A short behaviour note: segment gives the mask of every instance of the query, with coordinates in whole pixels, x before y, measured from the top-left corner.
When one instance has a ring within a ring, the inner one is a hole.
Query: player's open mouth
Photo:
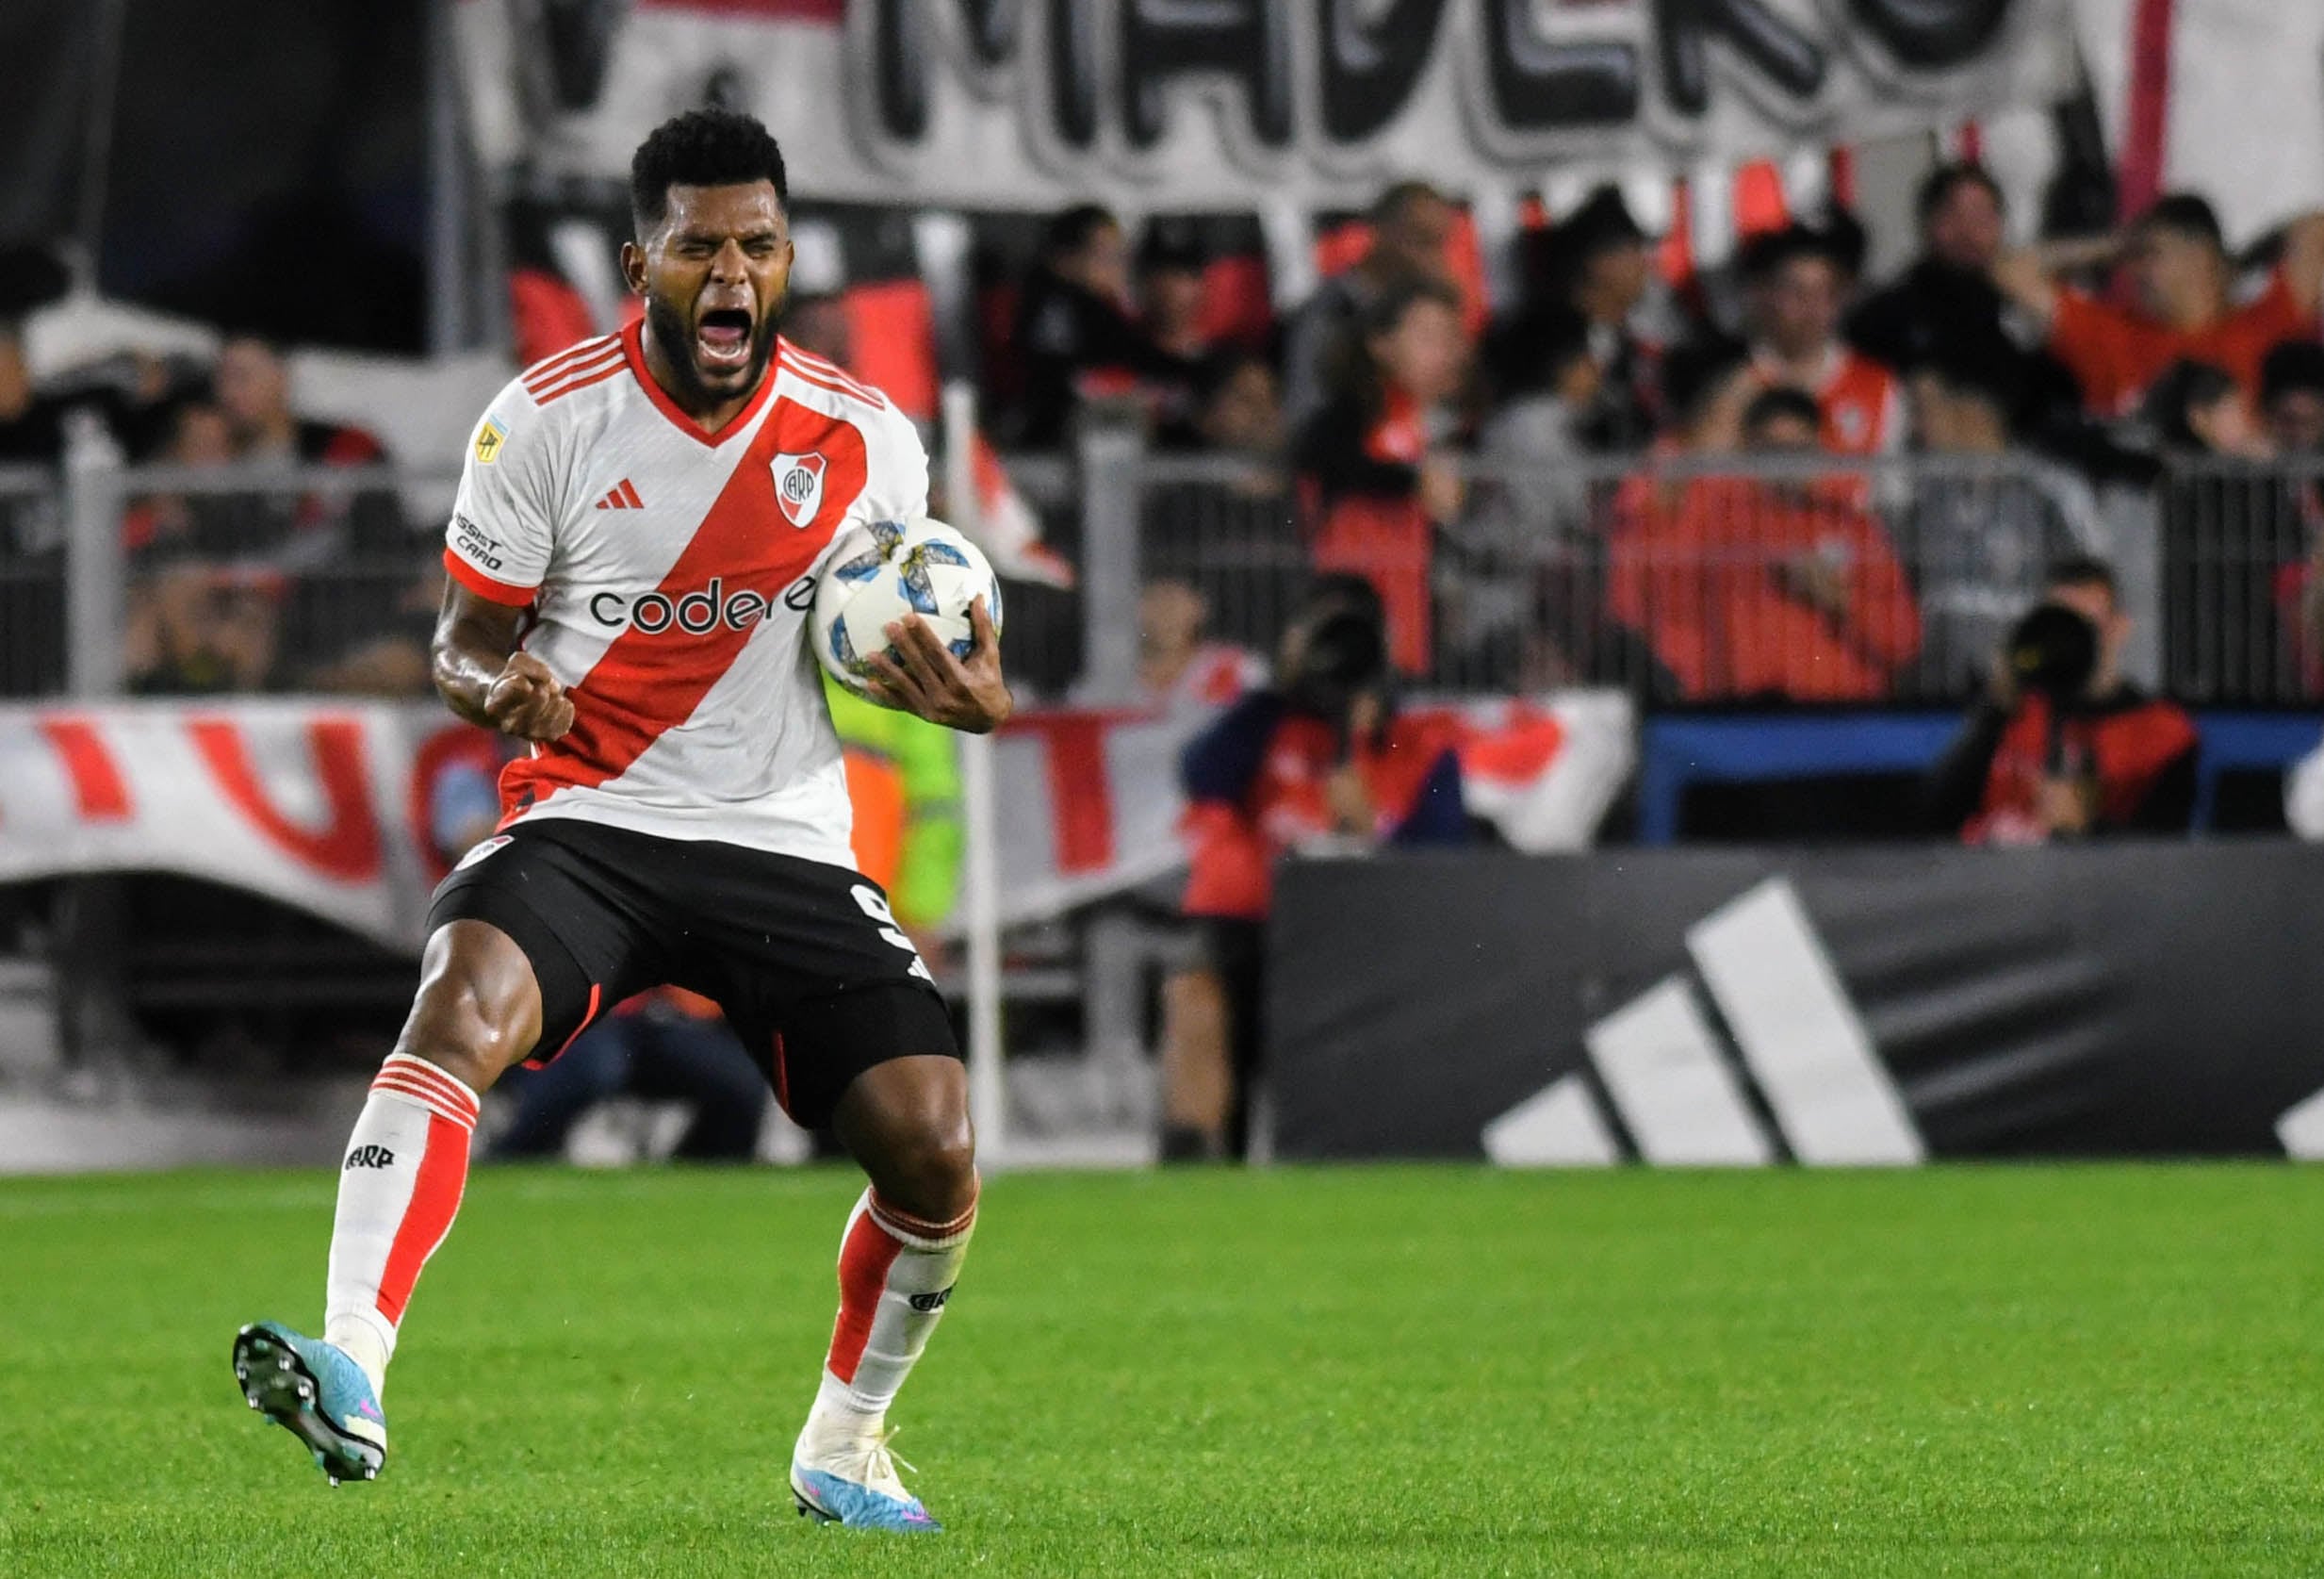
[[[750,313],[741,309],[712,309],[703,314],[697,325],[697,353],[700,363],[706,370],[717,371],[739,370],[747,364],[750,354],[752,322]]]

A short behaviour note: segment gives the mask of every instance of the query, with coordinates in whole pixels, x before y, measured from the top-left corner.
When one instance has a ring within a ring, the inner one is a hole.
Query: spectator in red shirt
[[[1889,370],[1849,347],[1839,333],[1853,270],[1848,251],[1836,237],[1802,224],[1755,239],[1741,258],[1750,318],[1750,374],[1762,388],[1791,387],[1810,396],[1819,411],[1819,442],[1830,452],[1853,455],[1884,453],[1902,448],[1907,434],[1899,382]]]
[[[1274,686],[1247,695],[1189,743],[1182,758],[1189,877],[1183,911],[1201,928],[1201,958],[1173,974],[1165,990],[1163,1155],[1168,1160],[1244,1154],[1248,1140],[1248,1096],[1262,1049],[1263,936],[1276,859],[1288,850],[1318,847],[1342,854],[1380,847],[1460,844],[1469,835],[1453,724],[1396,712],[1379,600],[1367,583],[1341,575],[1319,579],[1300,619],[1286,632]]]
[[[1413,280],[1393,288],[1365,310],[1361,362],[1337,394],[1298,434],[1293,457],[1311,500],[1312,561],[1317,569],[1354,573],[1370,581],[1384,600],[1392,661],[1405,674],[1423,675],[1431,666],[1432,641],[1431,580],[1436,530],[1458,516],[1465,497],[1463,479],[1445,452],[1460,420],[1453,403],[1465,385],[1470,349],[1457,292],[1438,281]]]
[[[2189,193],[2163,197],[2133,228],[2120,248],[2110,240],[2049,251],[2013,253],[1996,266],[1995,280],[2004,292],[2046,327],[2050,351],[2077,377],[2087,410],[2107,419],[2129,414],[2161,375],[2182,360],[2211,363],[2226,370],[2254,401],[2259,395],[2262,362],[2282,340],[2316,337],[2319,297],[2324,295],[2324,214],[2304,216],[2285,230],[2280,261],[2261,296],[2239,306],[2232,295],[2234,274],[2216,213],[2205,200]],[[2076,263],[2104,259],[2119,251],[2126,265],[2136,304],[2120,307],[2058,283],[2056,273]]]
[[[1642,636],[1687,700],[1874,701],[1888,696],[1895,674],[1918,653],[1922,625],[1911,592],[1885,531],[1861,506],[1858,479],[1840,478],[1772,483],[1756,479],[1708,476],[1686,485],[1674,506],[1652,507],[1627,522],[1612,545],[1608,598],[1612,617]],[[1819,414],[1812,399],[1788,387],[1760,393],[1743,419],[1746,452],[1774,456],[1812,454],[1818,447]]]
[[[2189,829],[2196,793],[2199,738],[2193,722],[2176,703],[2144,696],[2121,678],[2118,664],[2132,623],[2121,610],[2113,571],[2097,560],[2074,558],[2053,568],[2043,602],[2018,626],[1995,659],[1989,687],[1932,774],[1929,788],[1934,823],[1973,844],[2021,845],[2114,833],[2184,834]]]

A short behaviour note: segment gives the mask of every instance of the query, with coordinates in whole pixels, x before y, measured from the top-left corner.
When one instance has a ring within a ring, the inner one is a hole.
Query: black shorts
[[[637,992],[670,983],[715,999],[794,1121],[821,1128],[856,1075],[890,1059],[918,1055],[961,1056],[943,1003],[876,883],[849,869],[719,842],[660,838],[568,818],[542,818],[482,844],[434,892],[428,932],[460,918],[484,922],[509,935],[529,958],[543,998],[542,1032],[528,1062],[551,1061],[589,1022]]]

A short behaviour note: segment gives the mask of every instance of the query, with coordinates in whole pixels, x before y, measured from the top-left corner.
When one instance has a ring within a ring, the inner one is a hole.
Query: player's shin
[[[849,1218],[839,1258],[840,1308],[810,1428],[876,1430],[940,1320],[966,1254],[976,1213],[975,1203],[947,1223],[931,1223],[899,1211],[867,1189]]]
[[[421,1268],[448,1233],[465,1187],[471,1136],[479,1110],[478,1096],[466,1084],[424,1060],[398,1052],[387,1059],[372,1086],[343,1159],[328,1275],[325,1338],[356,1359],[379,1390],[395,1343],[397,1328]]]

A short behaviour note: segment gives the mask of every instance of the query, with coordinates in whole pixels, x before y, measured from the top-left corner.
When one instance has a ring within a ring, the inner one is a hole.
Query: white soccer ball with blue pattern
[[[1003,618],[1001,589],[984,554],[957,529],[929,518],[917,517],[906,521],[876,521],[849,527],[837,539],[815,594],[810,638],[815,656],[828,674],[854,693],[876,700],[866,688],[871,658],[891,649],[885,627],[909,615],[918,614],[956,655],[965,659],[974,645],[969,608],[981,596],[997,633]]]

